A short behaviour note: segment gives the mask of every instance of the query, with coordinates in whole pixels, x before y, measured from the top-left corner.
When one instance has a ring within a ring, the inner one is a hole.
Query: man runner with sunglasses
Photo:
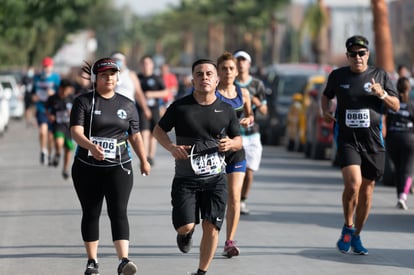
[[[322,110],[325,120],[329,121],[335,121],[334,131],[335,139],[337,143],[339,162],[341,169],[344,185],[342,201],[344,220],[341,236],[337,243],[337,248],[344,254],[352,249],[355,254],[368,255],[368,250],[362,245],[360,234],[369,214],[375,182],[382,176],[384,170],[385,154],[384,138],[382,132],[382,116],[387,108],[397,112],[399,108],[399,101],[393,85],[386,72],[379,68],[368,66],[368,61],[370,53],[368,47],[369,42],[365,37],[358,35],[346,39],[347,58],[349,66],[336,69],[329,75],[327,84],[321,100]],[[329,103],[336,95],[337,101],[337,109],[335,114],[330,113]]]

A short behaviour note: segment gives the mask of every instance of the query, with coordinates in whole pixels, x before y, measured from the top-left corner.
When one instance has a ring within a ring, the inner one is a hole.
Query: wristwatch
[[[388,95],[388,93],[384,90],[382,91],[384,92],[383,95],[380,97],[378,97],[382,100],[384,100]]]

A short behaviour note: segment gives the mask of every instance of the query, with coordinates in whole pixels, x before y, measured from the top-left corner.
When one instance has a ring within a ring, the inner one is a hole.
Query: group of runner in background
[[[197,65],[204,70],[215,68],[218,78],[215,96],[210,95],[213,99],[217,98],[231,105],[237,114],[242,140],[242,148],[225,154],[228,193],[226,201],[227,213],[226,241],[222,255],[229,258],[239,255],[240,251],[234,238],[239,221],[240,214],[249,214],[246,202],[253,180],[253,173],[259,169],[262,153],[260,132],[254,118],[256,113],[267,114],[265,87],[262,81],[250,74],[251,57],[246,51],[240,50],[233,53],[226,52],[219,57],[216,64],[209,60],[205,60]],[[194,74],[184,76],[179,80],[175,74],[171,72],[168,64],[163,64],[156,70],[153,58],[147,54],[139,60],[139,73],[128,68],[126,55],[115,51],[108,60],[116,61],[117,84],[114,91],[132,101],[139,114],[139,128],[145,152],[141,154],[151,166],[155,165],[156,147],[158,143],[168,148],[170,143],[165,134],[175,122],[175,114],[167,108],[175,101],[196,91],[203,99],[202,81],[197,91],[194,82]],[[82,76],[82,71],[75,77],[63,78],[53,70],[53,58],[45,57],[42,61],[42,70],[26,82],[31,88],[27,90],[26,101],[27,115],[32,107],[37,125],[40,151],[39,159],[41,164],[57,168],[62,161],[62,178],[69,179],[75,143],[71,136],[70,123],[72,106],[76,97],[94,90],[88,77]],[[372,90],[381,101],[377,100],[378,104],[385,102],[389,105],[384,128],[389,156],[395,164],[398,181],[397,188],[398,208],[407,209],[407,198],[411,188],[412,179],[413,145],[413,128],[414,108],[409,99],[411,88],[410,78],[400,73],[395,92],[389,79],[381,85],[372,80]],[[348,252],[352,248],[356,253],[365,255],[369,252],[358,238],[368,214],[356,222],[357,230],[353,223],[353,211],[350,211],[337,244],[339,251]],[[356,68],[361,68],[359,60],[368,60],[368,41],[360,37],[351,37],[347,42],[347,57]],[[176,226],[178,246],[183,253],[187,253],[191,248],[192,240],[195,224],[181,222]],[[213,257],[203,256],[201,250],[200,265],[196,274],[205,274]],[[326,103],[335,96],[336,92],[332,79],[324,94]],[[379,175],[375,174],[368,177],[372,186]],[[344,162],[343,167],[353,165],[355,160]],[[178,102],[173,110],[181,114]],[[226,133],[221,134],[219,140],[226,139]],[[396,105],[397,97],[401,103],[401,109]],[[215,245],[213,241],[209,250],[215,250]],[[326,114],[329,119],[336,120],[331,114]],[[93,262],[92,268],[97,269],[97,262]],[[96,64],[89,64],[92,70]],[[233,131],[233,137],[240,135]],[[30,114],[25,117],[30,122]],[[218,231],[221,225],[215,224]],[[366,72],[361,69],[360,73]],[[380,164],[385,160],[381,159]]]

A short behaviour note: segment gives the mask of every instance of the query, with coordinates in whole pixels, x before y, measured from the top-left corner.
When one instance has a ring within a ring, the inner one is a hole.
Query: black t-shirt
[[[90,139],[95,143],[99,143],[104,148],[107,155],[104,161],[99,161],[88,155],[88,150],[78,146],[76,153],[76,157],[92,165],[106,166],[115,165],[131,161],[131,156],[127,140],[128,136],[139,132],[139,117],[134,103],[126,97],[116,93],[112,98],[106,99],[100,96],[98,93],[91,92],[86,94],[81,95],[76,98],[72,108],[70,119],[70,126],[80,125],[84,127],[84,135]],[[94,105],[93,110],[93,116],[91,121],[92,105]],[[95,104],[93,104],[93,94],[95,94]],[[92,121],[92,128],[90,131],[90,125]]]
[[[72,95],[67,96],[63,98],[58,95],[60,94],[56,94],[50,97],[49,97],[46,103],[46,108],[50,114],[54,115],[56,119],[54,123],[55,125],[58,124],[64,124],[69,125],[70,115],[70,113],[72,106],[74,98]]]
[[[384,70],[378,68],[370,67],[365,71],[361,73],[355,73],[350,70],[350,67],[343,67],[333,71],[329,76],[326,87],[323,94],[330,99],[337,97],[337,109],[335,115],[337,121],[335,124],[335,132],[338,143],[349,143],[354,145],[358,148],[370,152],[385,151],[382,133],[382,116],[385,112],[386,107],[383,101],[372,93],[371,88],[372,79],[379,83],[388,94],[392,96],[397,96],[393,84]]]
[[[240,126],[234,110],[230,105],[218,99],[209,105],[201,105],[197,103],[192,95],[187,96],[177,100],[168,107],[165,114],[159,122],[159,126],[166,132],[171,131],[174,127],[175,131],[177,145],[191,145],[193,149],[189,153],[189,158],[185,160],[176,160],[175,173],[176,177],[208,177],[212,174],[197,174],[195,164],[197,157],[202,157],[216,153],[218,154],[221,160],[224,160],[224,154],[218,152],[218,141],[223,135],[227,135],[230,139],[240,135]],[[219,172],[224,174],[224,171]]]
[[[165,88],[164,82],[163,82],[162,78],[159,77],[155,75],[147,76],[141,75],[143,74],[138,74],[138,77],[144,94],[148,91],[155,91],[164,90]],[[150,107],[158,107],[159,105],[159,99],[147,99],[147,105]]]
[[[391,111],[393,110],[388,110],[387,115],[387,122],[386,120],[387,128],[387,134],[398,133],[407,133],[414,134],[414,104],[411,102],[406,103],[402,102],[400,104],[400,108],[397,112]]]

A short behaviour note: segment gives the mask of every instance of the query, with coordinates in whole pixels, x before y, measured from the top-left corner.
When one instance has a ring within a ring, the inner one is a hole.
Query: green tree
[[[84,22],[80,19],[94,7],[96,1],[92,0],[61,0],[57,1],[37,0],[2,0],[0,3],[0,38],[2,42],[0,46],[0,58],[2,61],[2,65],[31,65],[45,55],[50,55],[63,44],[65,35],[84,26]],[[109,2],[105,0],[101,2]]]
[[[328,31],[330,22],[329,15],[327,8],[323,1],[324,0],[317,0],[317,3],[309,6],[305,13],[300,33],[301,40],[303,41],[306,34],[309,38],[311,46],[311,50],[317,64],[323,64],[327,62],[328,41]]]
[[[264,0],[260,1],[250,0],[218,0],[214,1],[204,0],[182,0],[180,5],[170,11],[164,18],[167,25],[163,25],[165,29],[175,28],[176,33],[179,32],[183,33],[183,39],[185,54],[190,56],[199,55],[208,56],[211,58],[215,58],[225,50],[233,50],[241,48],[251,51],[257,63],[261,63],[264,50],[263,41],[263,37],[265,32],[272,28],[272,20],[274,17],[274,12],[288,4],[290,0]],[[193,42],[198,41],[196,46]]]
[[[213,16],[213,18],[225,26],[224,31],[226,35],[225,48],[231,50],[235,50],[239,48],[243,48],[251,52],[257,66],[261,66],[264,61],[263,58],[266,51],[264,43],[264,37],[266,32],[272,33],[277,36],[275,27],[278,22],[276,15],[277,11],[283,9],[291,1],[287,0],[263,0],[259,2],[254,0],[218,0],[213,3],[210,1],[206,1],[204,9],[209,16]],[[269,45],[270,51],[275,48],[276,39],[272,39]],[[210,43],[215,43],[213,39]],[[215,48],[212,44],[211,48]]]

